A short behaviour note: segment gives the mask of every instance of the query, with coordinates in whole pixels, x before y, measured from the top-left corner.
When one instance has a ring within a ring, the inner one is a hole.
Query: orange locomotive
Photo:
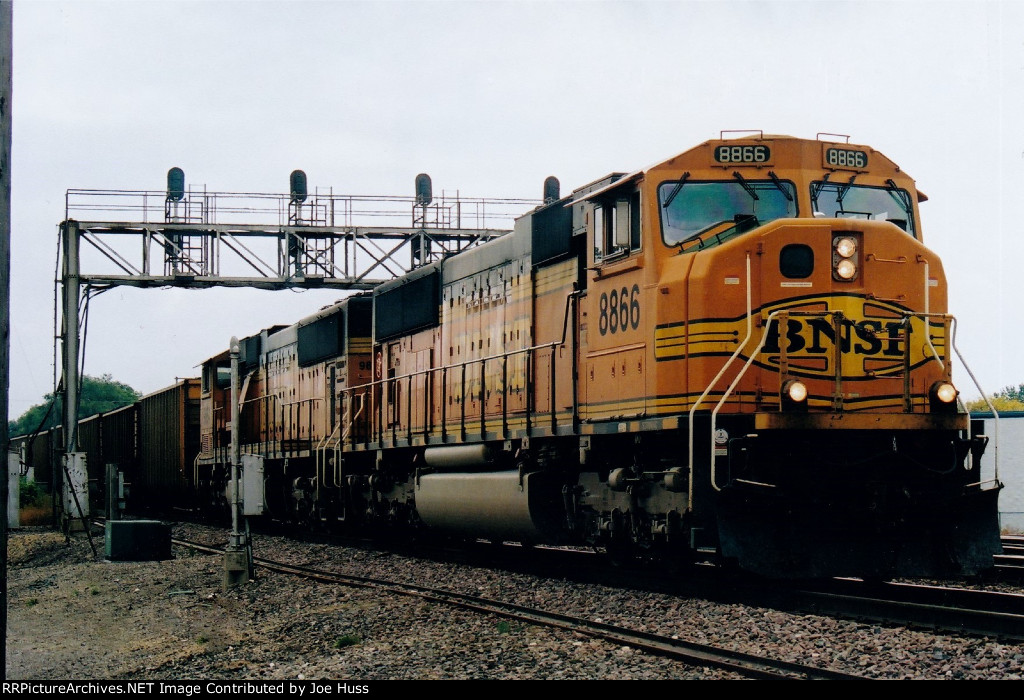
[[[771,576],[971,574],[989,567],[999,548],[996,481],[982,481],[980,460],[987,440],[958,403],[951,372],[951,327],[942,262],[923,245],[916,184],[884,155],[864,145],[760,135],[710,141],[648,169],[605,177],[560,199],[553,191],[544,205],[518,219],[513,232],[323,310],[291,327],[270,329],[243,342],[242,448],[247,470],[262,470],[265,493],[246,492],[247,509],[332,526],[407,528],[471,538],[596,545],[621,555],[715,556]],[[224,353],[203,365],[203,450],[196,464],[196,482],[219,495],[228,469]]]

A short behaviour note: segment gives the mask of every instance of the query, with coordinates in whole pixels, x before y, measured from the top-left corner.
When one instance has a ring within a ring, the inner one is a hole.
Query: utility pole
[[[11,195],[12,95],[12,71],[13,49],[12,44],[13,0],[0,0],[0,83],[0,395],[0,445],[3,451],[4,473],[0,490],[0,508],[2,512],[2,541],[0,545],[3,567],[3,582],[0,591],[0,605],[2,609],[2,633],[0,637],[0,657],[3,661],[2,679],[6,681],[7,599],[8,490],[9,404],[10,255]]]

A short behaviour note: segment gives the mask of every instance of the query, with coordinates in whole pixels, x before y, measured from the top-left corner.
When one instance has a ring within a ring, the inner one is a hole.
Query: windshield
[[[671,247],[695,238],[708,243],[712,237],[720,241],[726,237],[737,234],[779,218],[795,217],[797,213],[795,189],[792,183],[775,180],[748,180],[705,182],[684,181],[661,182],[658,189],[664,242]]]
[[[817,181],[811,184],[811,193],[814,216],[828,218],[857,218],[871,220],[890,221],[909,233],[915,235],[910,196],[906,190],[893,187],[872,187],[847,183]]]

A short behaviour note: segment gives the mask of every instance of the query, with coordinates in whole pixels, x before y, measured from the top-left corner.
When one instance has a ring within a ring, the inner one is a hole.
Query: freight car
[[[107,496],[106,464],[116,464],[125,496],[124,503],[133,513],[165,513],[170,508],[194,508],[196,490],[192,480],[195,460],[199,451],[199,379],[187,378],[144,396],[134,403],[105,413],[96,414],[79,421],[77,450],[85,455],[90,510],[86,516],[103,511]],[[33,469],[35,480],[45,484],[54,492],[62,492],[64,479],[61,457],[65,451],[63,427],[59,426],[33,435],[19,436],[11,441],[17,451],[24,445],[23,470]],[[76,517],[75,512],[68,512],[70,518]]]
[[[561,198],[553,179],[545,185],[545,204],[519,218],[511,234],[419,268],[366,294],[352,296],[290,326],[268,328],[240,341],[239,424],[246,511],[317,527],[596,546],[620,557],[713,558],[776,577],[973,574],[990,567],[999,546],[997,516],[998,480],[981,478],[986,438],[960,405],[952,374],[955,319],[948,314],[946,282],[940,258],[924,246],[919,204],[926,199],[906,173],[879,151],[846,141],[755,134],[712,140],[643,170],[608,175]],[[231,361],[227,351],[202,363],[199,451],[187,482],[204,507],[224,508],[230,466]]]

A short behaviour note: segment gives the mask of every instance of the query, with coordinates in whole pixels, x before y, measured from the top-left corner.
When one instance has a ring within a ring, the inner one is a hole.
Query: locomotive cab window
[[[635,191],[625,196],[599,201],[594,207],[594,256],[595,262],[618,259],[631,253],[639,251],[641,247],[640,214],[640,191]]]
[[[688,174],[679,180],[662,182],[658,189],[663,241],[667,246],[679,246],[690,241],[702,248],[719,243],[777,219],[797,217],[796,187],[790,182],[773,177],[769,180],[749,180],[734,172],[734,179],[729,181],[695,182],[687,179]]]
[[[223,389],[230,388],[231,382],[230,363],[208,363],[203,368],[201,375],[201,392],[205,393],[210,392],[212,388]]]
[[[845,182],[815,181],[811,186],[812,203],[816,217],[833,218],[851,218],[882,221],[889,221],[916,238],[911,195],[906,190],[898,187],[890,181],[890,185],[882,187],[854,184],[852,180]]]

